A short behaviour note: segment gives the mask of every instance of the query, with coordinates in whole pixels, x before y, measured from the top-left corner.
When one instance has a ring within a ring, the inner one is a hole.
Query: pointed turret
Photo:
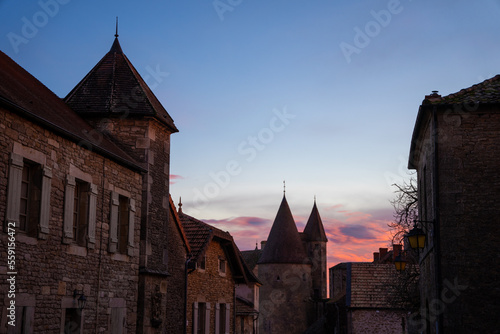
[[[259,260],[258,264],[271,263],[296,263],[298,264],[309,263],[302,243],[301,239],[285,196],[284,196],[277,214],[267,240],[266,245]]]
[[[312,210],[305,228],[303,232],[305,236],[307,241],[320,241],[327,242],[328,240],[326,236],[321,218],[316,205],[316,200],[314,203]]]
[[[153,117],[166,125],[171,132],[178,132],[173,120],[161,104],[132,64],[124,54],[118,40],[118,34],[115,34],[115,38],[110,50],[70,93],[66,96],[65,101],[71,108],[84,117],[117,117],[121,118],[138,117]]]

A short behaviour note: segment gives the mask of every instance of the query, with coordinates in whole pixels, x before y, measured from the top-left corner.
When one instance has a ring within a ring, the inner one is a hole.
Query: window
[[[224,259],[220,258],[219,259],[219,273],[221,274],[225,274],[226,272],[226,261]]]
[[[206,310],[206,304],[204,303],[199,303],[198,306],[198,320],[197,318],[198,325],[198,329],[197,333],[201,334],[205,333],[206,327],[205,329]]]
[[[135,200],[113,191],[111,194],[110,229],[110,233],[108,249],[112,253],[118,252],[122,254],[133,255],[134,237],[135,205]]]
[[[52,174],[50,168],[39,163],[29,160],[18,154],[12,153],[10,157],[7,203],[5,225],[10,222],[9,226],[15,225],[19,232],[23,232],[30,236],[42,239],[46,239],[49,232],[49,222],[50,202],[51,180]]]
[[[117,228],[118,242],[117,248],[119,253],[126,254],[127,252],[128,239],[129,229],[129,201],[127,197],[119,195],[119,199],[118,222]]]
[[[80,180],[76,180],[75,182],[73,214],[73,241],[80,246],[85,246],[86,244],[87,225],[89,205],[89,198],[88,194],[89,184]]]
[[[91,183],[76,178],[68,174],[66,182],[64,210],[64,224],[63,243],[69,244],[74,243],[82,247],[95,248],[95,243],[96,206],[97,196],[97,186]]]
[[[64,333],[67,334],[81,334],[82,312],[80,309],[76,308],[66,308],[65,310],[64,329]]]
[[[216,303],[215,325],[215,333],[218,334],[225,334],[229,333],[230,323],[229,324],[230,318],[230,304],[222,303],[218,303],[217,305]]]
[[[193,306],[193,334],[209,334],[210,314],[210,303],[200,302],[195,302]]]
[[[200,266],[200,270],[206,270],[206,256],[203,256],[201,260]]]
[[[22,175],[20,200],[19,221],[19,230],[25,232],[31,236],[36,236],[40,213],[41,186],[42,176],[41,166],[31,162],[25,161],[23,166]]]

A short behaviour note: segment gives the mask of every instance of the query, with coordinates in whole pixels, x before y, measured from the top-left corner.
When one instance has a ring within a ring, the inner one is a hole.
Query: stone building
[[[187,237],[191,250],[190,269],[187,273],[188,280],[187,289],[188,293],[186,314],[187,328],[186,333],[222,334],[235,332],[245,326],[241,319],[245,321],[247,316],[251,316],[253,325],[253,316],[259,313],[254,306],[247,305],[251,308],[250,314],[240,314],[238,323],[236,323],[237,304],[242,302],[241,298],[237,301],[236,290],[237,286],[246,286],[251,290],[258,288],[259,282],[246,265],[231,235],[213,226],[209,225],[182,212],[182,204],[179,203],[178,215]]]
[[[260,312],[259,321],[259,333],[302,333],[322,315],[321,306],[323,301],[326,297],[326,237],[321,219],[315,203],[303,233],[299,233],[288,204],[284,195],[267,240],[263,245],[263,249],[243,252],[245,259],[250,263],[255,265],[252,270],[256,271],[259,279],[262,283],[260,290],[259,301]]]
[[[369,263],[357,262],[339,263],[330,269],[330,288],[331,300],[329,304],[332,316],[335,320],[332,326],[335,333],[357,334],[358,333],[393,334],[408,333],[407,312],[399,303],[399,296],[394,288],[399,276],[393,264]]]
[[[498,333],[498,321],[500,290],[498,286],[500,262],[497,255],[500,240],[497,232],[500,209],[500,75],[493,78],[453,94],[443,97],[434,92],[426,97],[419,109],[412,137],[408,167],[416,170],[418,179],[419,225],[427,235],[425,247],[420,253],[421,287],[421,319],[414,319],[422,333]]]
[[[111,49],[69,94],[63,101],[4,54],[0,52],[0,214],[4,223],[0,237],[2,254],[6,254],[15,238],[15,268],[0,264],[2,279],[15,270],[15,312],[18,323],[27,332],[88,332],[131,333],[182,332],[185,300],[185,283],[184,266],[189,247],[174,206],[169,197],[170,135],[177,131],[173,121],[123,52],[116,36]],[[10,312],[6,307],[11,301],[9,287],[1,285],[0,292],[1,314],[0,333],[7,332]],[[81,310],[77,303],[86,298],[86,306]]]
[[[146,171],[142,175],[139,288],[138,297],[137,324],[138,332],[146,332],[151,328],[162,328],[166,325],[163,319],[167,314],[158,311],[152,312],[153,307],[158,301],[157,295],[159,290],[161,295],[161,311],[166,308],[166,295],[168,287],[168,281],[173,279],[170,275],[169,261],[173,261],[179,254],[169,256],[169,237],[167,233],[169,223],[169,176],[170,154],[170,135],[178,131],[172,119],[123,52],[116,36],[111,49],[64,99],[69,106],[95,128],[95,135],[110,138],[137,160],[143,162]],[[114,240],[110,240],[109,248],[113,247]],[[180,301],[178,307],[182,308]]]
[[[15,325],[27,332],[59,333],[63,328],[74,332],[80,329],[86,332],[120,330],[135,331],[136,319],[142,196],[142,175],[146,170],[145,166],[107,138],[89,136],[94,130],[51,91],[0,51],[0,214],[3,224],[0,236],[2,258],[7,259],[8,246],[14,256],[11,268],[6,261],[0,265],[1,280],[15,276],[15,284],[12,289],[5,284],[0,287],[1,322],[0,332],[6,334],[12,314],[6,307],[15,301]],[[86,299],[85,309],[80,310],[77,303],[83,294]]]

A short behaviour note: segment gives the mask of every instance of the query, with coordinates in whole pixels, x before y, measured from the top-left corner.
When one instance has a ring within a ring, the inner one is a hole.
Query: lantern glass
[[[401,255],[398,255],[394,260],[394,262],[396,270],[400,272],[405,270],[407,262],[407,261],[402,259]]]
[[[422,229],[418,228],[413,228],[407,235],[408,241],[409,239],[410,247],[413,249],[421,249],[425,247],[425,242],[426,236]]]

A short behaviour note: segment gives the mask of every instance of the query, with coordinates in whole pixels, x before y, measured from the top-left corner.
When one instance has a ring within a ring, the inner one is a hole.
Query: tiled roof
[[[216,228],[205,223],[180,211],[178,214],[183,227],[191,249],[191,254],[195,260],[199,260],[199,256],[204,253],[209,244],[212,239],[214,232]],[[219,230],[221,232],[220,235],[225,236],[227,240],[231,240],[230,237],[225,235],[226,233]]]
[[[151,116],[166,124],[172,132],[178,132],[173,120],[153,93],[123,52],[116,37],[110,50],[70,93],[66,96],[65,101],[78,113],[85,116],[125,117],[134,116]]]
[[[95,129],[79,116],[49,89],[6,55],[0,51],[0,102],[10,110],[17,113],[70,140],[90,150],[95,151],[130,168],[140,171],[145,171],[145,166],[136,161],[112,142],[103,136],[95,136]]]
[[[253,303],[245,299],[238,296],[236,296],[236,314],[239,315],[251,315],[260,313],[255,309],[255,308]]]
[[[236,245],[232,236],[228,233],[186,214],[179,210],[178,215],[190,247],[192,256],[197,262],[201,261],[201,256],[204,255],[210,243],[215,239],[222,243],[220,244],[225,250],[228,257],[230,267],[233,271],[233,276],[237,282],[242,283],[260,283],[246,264],[241,253]]]
[[[356,263],[348,263],[347,269],[348,271],[350,266],[350,278],[348,273],[348,286],[350,283],[350,295],[349,288],[347,298],[350,303],[349,307],[366,308],[389,308],[394,307],[392,298],[396,298],[394,295],[393,283],[398,279],[397,273],[393,264],[379,264],[354,262]]]
[[[495,75],[497,76],[467,88],[463,89],[458,92],[439,98],[432,98],[424,100],[423,104],[452,104],[475,103],[500,103],[500,75]]]
[[[304,249],[300,236],[293,218],[288,204],[284,196],[275,219],[268,238],[261,256],[257,264],[266,263],[295,263],[299,264],[308,263],[308,258]]]
[[[249,269],[253,271],[253,270],[257,264],[259,259],[262,254],[262,250],[256,249],[255,250],[243,251],[241,252],[243,258]]]
[[[320,241],[327,242],[328,240],[325,233],[323,224],[316,205],[316,202],[314,202],[313,208],[303,233],[308,241]]]

